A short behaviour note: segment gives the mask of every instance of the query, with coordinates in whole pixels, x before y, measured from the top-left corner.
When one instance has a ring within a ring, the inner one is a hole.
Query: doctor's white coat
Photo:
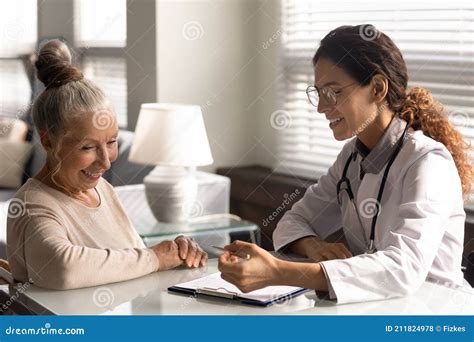
[[[275,251],[302,237],[314,235],[324,239],[342,227],[354,258],[321,262],[327,278],[331,297],[336,298],[338,303],[346,303],[382,299],[404,295],[414,292],[426,279],[447,285],[465,285],[461,268],[463,247],[465,214],[463,206],[461,182],[451,155],[444,145],[426,136],[420,131],[410,130],[400,152],[391,166],[380,205],[380,211],[375,230],[375,245],[378,251],[373,254],[362,254],[365,246],[362,229],[369,240],[374,205],[386,165],[377,173],[368,173],[360,180],[359,173],[362,156],[358,154],[356,160],[350,163],[347,175],[351,181],[363,228],[359,224],[357,216],[346,193],[341,194],[342,206],[337,203],[336,185],[341,177],[346,160],[355,150],[356,138],[345,145],[326,175],[321,177],[317,183],[308,188],[303,198],[299,201],[282,217],[273,235]],[[403,121],[395,118],[390,133],[397,136],[391,138],[392,142],[401,135]]]

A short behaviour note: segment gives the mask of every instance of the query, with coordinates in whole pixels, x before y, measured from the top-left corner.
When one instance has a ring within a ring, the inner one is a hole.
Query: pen
[[[232,254],[236,256],[245,260],[249,260],[251,258],[250,254],[245,253],[240,251],[236,251],[234,252],[227,250],[222,247],[220,247],[212,245],[211,247],[212,247],[221,251],[228,251]]]

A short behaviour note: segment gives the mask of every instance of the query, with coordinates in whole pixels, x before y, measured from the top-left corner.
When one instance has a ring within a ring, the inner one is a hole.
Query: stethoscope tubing
[[[340,205],[343,205],[339,198],[342,184],[345,182],[347,186],[346,191],[350,201],[358,219],[364,241],[366,245],[366,249],[365,253],[373,253],[376,251],[375,244],[375,229],[380,209],[379,208],[390,169],[392,165],[402,148],[408,128],[408,123],[407,123],[403,132],[396,144],[396,148],[392,154],[388,162],[383,175],[381,184],[377,195],[376,210],[372,220],[370,238],[368,242],[359,212],[355,203],[355,199],[349,179],[347,177],[347,172],[351,162],[354,160],[357,152],[352,152],[347,160],[341,177],[337,184],[337,198]]]

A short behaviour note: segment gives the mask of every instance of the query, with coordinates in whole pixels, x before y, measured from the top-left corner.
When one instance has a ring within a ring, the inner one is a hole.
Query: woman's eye
[[[112,140],[114,141],[109,141],[108,143],[109,145],[113,144],[117,142],[117,140]]]
[[[87,150],[91,150],[95,147],[91,146],[86,146],[82,147],[82,150],[89,151]]]

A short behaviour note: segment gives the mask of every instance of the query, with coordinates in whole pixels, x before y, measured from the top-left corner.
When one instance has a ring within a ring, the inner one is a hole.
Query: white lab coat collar
[[[402,134],[407,124],[405,120],[401,119],[398,115],[395,115],[380,140],[376,145],[373,150],[369,151],[365,145],[357,138],[355,142],[355,151],[362,157],[358,160],[361,160],[360,165],[363,173],[367,173],[378,174],[384,167],[388,161],[393,151],[396,147],[396,143]]]

